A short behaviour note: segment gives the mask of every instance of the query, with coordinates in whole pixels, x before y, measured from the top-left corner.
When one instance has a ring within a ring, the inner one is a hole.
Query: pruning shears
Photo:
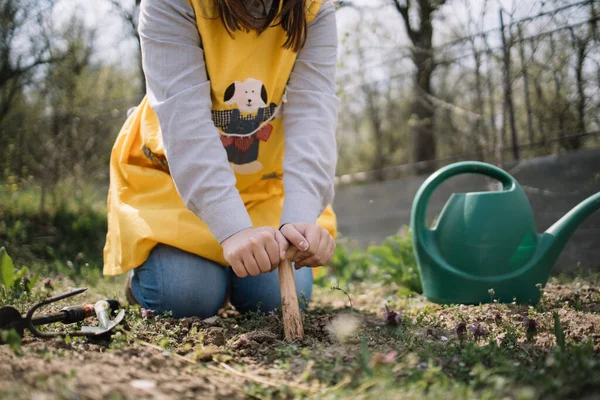
[[[125,311],[122,309],[112,321],[109,316],[109,311],[116,312],[120,306],[118,300],[101,300],[93,304],[88,304],[65,307],[55,313],[32,316],[38,309],[44,306],[85,292],[88,288],[80,288],[46,299],[34,304],[28,311],[24,318],[14,306],[6,306],[0,307],[0,331],[14,329],[22,338],[26,329],[38,338],[47,338],[71,336],[99,336],[110,332],[123,320]],[[85,326],[79,331],[68,331],[44,332],[37,329],[38,326],[54,323],[70,324],[82,321],[91,315],[97,315],[99,323],[98,327]]]

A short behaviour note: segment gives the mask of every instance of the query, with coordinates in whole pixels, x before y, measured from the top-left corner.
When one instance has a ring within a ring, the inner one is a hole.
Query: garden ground
[[[597,276],[586,279],[553,279],[543,291],[543,300],[536,306],[492,304],[477,306],[438,306],[393,284],[366,282],[349,284],[346,289],[321,287],[316,289],[309,311],[303,314],[306,336],[304,341],[290,344],[283,341],[280,315],[259,313],[241,316],[231,309],[223,309],[219,317],[203,321],[195,318],[177,320],[164,316],[154,317],[136,307],[128,307],[124,322],[110,341],[91,342],[80,337],[43,341],[27,334],[20,345],[16,341],[0,347],[0,398],[23,399],[258,398],[448,398],[590,398],[600,397],[600,293]],[[39,283],[30,293],[12,301],[18,308],[24,309],[37,299],[62,292],[76,285],[72,280],[59,277]],[[89,291],[64,304],[118,297],[124,305],[122,279],[93,280]]]

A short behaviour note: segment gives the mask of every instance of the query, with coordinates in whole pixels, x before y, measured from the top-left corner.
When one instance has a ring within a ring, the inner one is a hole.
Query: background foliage
[[[367,280],[379,282],[383,284],[396,283],[411,292],[422,293],[419,271],[413,251],[411,235],[407,227],[403,227],[399,234],[389,237],[379,245],[371,245],[366,250],[359,248],[350,241],[343,239],[339,240],[334,257],[330,263],[327,273],[321,273],[317,283],[327,286],[338,284],[345,286],[351,283]]]
[[[598,51],[598,7],[595,1],[529,0],[502,11],[504,30],[498,25],[497,2],[467,0],[338,1],[338,20],[347,22],[340,34],[338,86],[342,103],[338,133],[340,175],[371,170],[373,179],[386,179],[398,172],[422,172],[456,159],[480,159],[502,165],[506,160],[555,153],[598,144],[600,55]],[[106,0],[102,3],[114,20],[122,21],[120,39],[134,45],[127,59],[107,57],[102,45],[111,28],[89,22],[86,13],[64,0],[0,0],[0,241],[21,263],[38,263],[52,269],[70,262],[75,271],[87,264],[92,268],[100,266],[106,229],[105,208],[110,153],[114,140],[125,120],[128,109],[138,104],[145,90],[139,61],[137,27],[139,1]],[[363,252],[342,241],[332,265],[343,281],[352,281],[368,273],[404,284],[419,291],[408,235],[398,235]],[[463,8],[466,24],[451,17],[455,6]]]

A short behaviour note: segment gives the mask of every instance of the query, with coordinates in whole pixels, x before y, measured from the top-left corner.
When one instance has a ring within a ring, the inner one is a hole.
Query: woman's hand
[[[280,230],[283,235],[293,246],[290,246],[287,253],[287,258],[294,262],[297,269],[304,267],[316,267],[324,265],[330,261],[334,254],[336,246],[333,238],[327,230],[316,224],[298,223],[290,223],[283,226]]]
[[[254,276],[271,271],[276,268],[281,261],[285,260],[286,256],[286,252],[289,246],[288,242],[279,230],[269,227],[262,227],[260,228],[249,228],[239,232],[222,242],[225,260],[230,264],[234,272],[238,277],[243,278],[249,275]]]

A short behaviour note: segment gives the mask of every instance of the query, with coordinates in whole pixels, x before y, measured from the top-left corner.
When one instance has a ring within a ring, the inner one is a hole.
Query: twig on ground
[[[228,365],[223,363],[219,363],[219,368],[211,365],[206,365],[205,368],[212,371],[237,376],[247,380],[256,382],[260,384],[279,388],[283,386],[287,386],[294,389],[313,393],[317,389],[289,382],[273,381],[260,376],[256,376],[236,370]],[[171,352],[168,355],[191,364],[198,364],[198,362],[190,358]],[[141,344],[159,351],[163,352],[166,350],[159,346],[143,341],[138,341]],[[215,353],[219,353],[223,351],[215,351]]]
[[[220,368],[208,365],[205,367],[214,371],[222,372],[231,374],[266,385],[279,388],[283,386],[287,386],[294,389],[301,390],[307,392],[314,392],[316,388],[313,388],[289,382],[285,382],[275,381],[269,380],[263,377],[253,375],[239,371],[224,363],[219,363]]]
[[[243,390],[238,388],[234,386],[232,386],[231,382],[229,382],[222,378],[217,376],[211,376],[211,378],[212,378],[236,392],[241,394],[245,397],[249,397],[256,398],[260,400],[265,400],[267,399],[263,397],[256,394],[249,394]]]
[[[379,379],[375,379],[366,382],[359,387],[354,391],[350,397],[352,398],[357,395],[361,393],[380,382],[380,380]]]
[[[163,348],[157,345],[152,344],[144,341],[139,341],[139,343],[143,345],[154,349],[163,352],[168,351],[170,355],[178,359],[189,363],[196,364],[198,363],[197,360],[187,357],[181,355],[170,351]],[[215,354],[223,353],[223,350],[217,349],[209,349],[204,351],[206,352],[203,354],[207,356]]]
[[[345,375],[344,379],[334,386],[330,388],[325,388],[325,389],[321,391],[320,395],[322,396],[328,393],[333,392],[343,387],[352,382],[351,378]]]

